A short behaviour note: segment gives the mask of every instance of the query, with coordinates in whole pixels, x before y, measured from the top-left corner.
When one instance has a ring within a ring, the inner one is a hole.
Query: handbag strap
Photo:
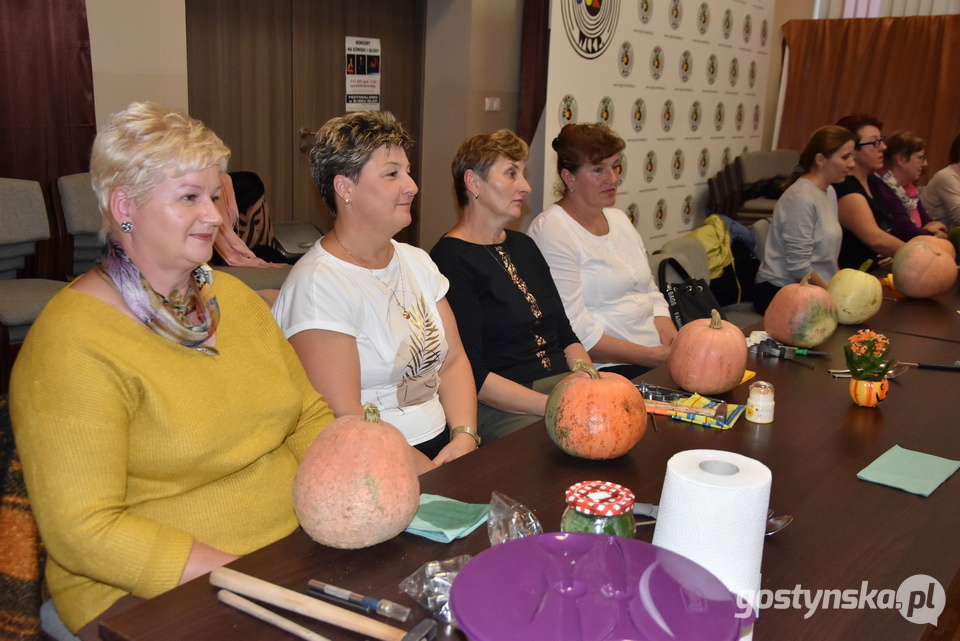
[[[660,262],[658,268],[658,284],[661,291],[665,291],[667,283],[666,276],[666,270],[668,266],[673,267],[673,268],[681,279],[683,281],[691,279],[688,273],[678,260],[672,257],[667,257]]]

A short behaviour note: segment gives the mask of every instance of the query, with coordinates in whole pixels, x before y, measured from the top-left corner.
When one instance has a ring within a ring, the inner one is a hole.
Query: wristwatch
[[[471,436],[475,441],[478,448],[481,444],[481,438],[477,431],[472,427],[465,425],[461,425],[451,428],[450,433],[450,440],[452,441],[454,437],[461,433],[465,433]]]

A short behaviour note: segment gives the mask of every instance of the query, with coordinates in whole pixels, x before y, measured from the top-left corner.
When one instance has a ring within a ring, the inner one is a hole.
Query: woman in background
[[[960,134],[951,143],[949,154],[949,164],[934,175],[925,187],[921,195],[921,201],[931,219],[942,223],[950,229],[960,226]]]
[[[565,311],[578,337],[598,367],[633,378],[665,362],[677,330],[669,315],[668,306],[651,273],[643,240],[624,212],[614,208],[620,173],[620,156],[626,143],[605,124],[566,124],[552,144],[557,156],[557,170],[562,183],[560,200],[535,218],[527,232],[537,244],[546,260],[563,301]]]
[[[398,428],[417,451],[420,472],[477,449],[480,441],[476,431],[476,396],[454,317],[445,298],[449,284],[424,251],[391,238],[411,223],[411,206],[418,189],[411,175],[406,153],[413,141],[390,112],[366,111],[331,119],[320,130],[310,154],[313,176],[334,219],[333,228],[298,261],[284,283],[273,308],[276,319],[296,351],[316,389],[322,393],[336,415],[363,415],[363,403],[372,403],[380,409],[382,419]]]
[[[834,184],[844,181],[854,169],[855,135],[848,130],[838,126],[826,126],[813,133],[800,156],[799,163],[801,171],[794,174],[786,183],[786,189],[775,206],[762,261],[757,274],[754,292],[754,308],[762,315],[780,288],[799,281],[809,274],[809,283],[825,288],[838,269],[838,257],[841,245],[842,231],[838,218],[838,204]]]
[[[524,176],[528,145],[507,129],[496,133],[475,135],[462,144],[451,165],[460,212],[459,221],[433,248],[430,255],[450,281],[449,301],[459,324],[465,350],[469,358],[480,403],[478,413],[480,435],[485,439],[497,439],[544,416],[548,391],[571,371],[577,360],[591,361],[570,325],[546,263],[532,239],[505,226],[519,218],[530,187]]]
[[[907,241],[918,235],[931,235],[946,239],[948,230],[943,223],[931,221],[920,202],[919,193],[914,183],[921,177],[927,165],[924,140],[907,130],[898,130],[886,138],[887,147],[884,153],[885,167],[878,175],[881,181],[877,194],[891,214],[891,233],[903,241]]]
[[[233,277],[207,269],[222,217],[216,206],[229,151],[211,130],[185,114],[151,103],[135,103],[115,115],[96,137],[91,158],[92,183],[100,205],[107,245],[99,265],[56,294],[31,328],[14,367],[10,395],[13,424],[32,507],[48,553],[46,577],[55,609],[68,628],[84,639],[99,639],[98,620],[170,589],[285,536],[298,527],[290,490],[303,453],[334,415],[309,383],[300,363],[259,296]]]
[[[838,202],[839,219],[844,232],[838,263],[840,268],[859,268],[868,258],[874,261],[874,266],[888,263],[903,241],[891,234],[892,221],[891,216],[878,195],[882,181],[874,174],[883,168],[883,153],[886,148],[885,139],[882,133],[882,122],[873,117],[862,113],[841,118],[836,124],[853,132],[856,137],[854,160],[854,169],[844,181],[835,186]]]

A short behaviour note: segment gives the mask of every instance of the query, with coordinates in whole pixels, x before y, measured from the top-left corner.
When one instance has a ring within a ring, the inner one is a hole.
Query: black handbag
[[[709,285],[702,279],[693,279],[679,262],[671,256],[661,261],[658,268],[658,285],[668,304],[672,320],[678,329],[690,321],[702,318],[711,318],[711,309],[717,309],[723,319],[725,318],[720,306]],[[673,268],[682,280],[678,283],[667,282],[666,275],[666,270],[668,266]]]

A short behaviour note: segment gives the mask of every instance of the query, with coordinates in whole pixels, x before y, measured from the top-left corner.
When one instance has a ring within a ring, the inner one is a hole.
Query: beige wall
[[[152,100],[169,106],[186,110],[188,106],[185,18],[184,0],[86,0],[90,37],[97,124],[102,127],[110,115],[134,101]]]
[[[522,9],[522,0],[428,0],[425,72],[423,140],[419,141],[423,154],[420,199],[421,220],[420,245],[427,250],[456,222],[457,211],[450,170],[451,161],[462,141],[472,134],[516,127]],[[487,97],[500,99],[500,112],[484,111]]]
[[[815,0],[790,0],[776,2],[773,19],[774,25],[768,85],[764,111],[767,115],[765,119],[761,144],[763,150],[772,149],[775,142],[773,138],[780,84],[780,77],[782,66],[782,52],[783,34],[782,27],[785,22],[796,19],[811,19],[814,15]],[[789,126],[788,122],[781,126]]]

